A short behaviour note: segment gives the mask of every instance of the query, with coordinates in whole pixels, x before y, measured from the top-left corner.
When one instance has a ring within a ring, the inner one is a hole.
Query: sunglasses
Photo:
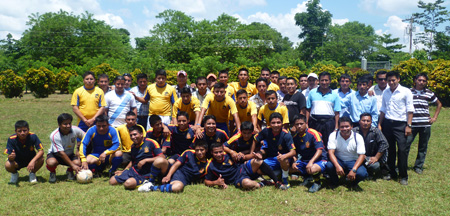
[[[382,81],[386,81],[388,79],[386,78],[377,78],[377,80]]]
[[[124,73],[123,76],[131,76],[131,74],[129,73]]]

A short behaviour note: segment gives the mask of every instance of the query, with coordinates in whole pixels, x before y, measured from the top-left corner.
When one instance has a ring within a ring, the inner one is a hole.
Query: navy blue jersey
[[[195,150],[185,150],[177,160],[183,165],[179,167],[179,170],[185,175],[195,178],[199,178],[203,177],[206,173],[206,171],[207,159],[201,160],[198,159],[195,154]]]
[[[170,146],[172,154],[181,154],[186,150],[190,149],[191,147],[192,141],[194,138],[195,133],[194,132],[191,128],[189,128],[183,131],[179,130],[177,126],[173,125],[168,125],[168,127],[171,133],[171,144]]]
[[[137,173],[141,175],[146,176],[150,175],[150,172],[152,164],[151,163],[147,163],[140,168],[142,169],[138,169],[137,164],[142,160],[149,158],[153,158],[157,156],[162,154],[162,151],[159,144],[154,140],[153,139],[145,138],[145,140],[139,145],[133,144],[130,151],[132,164]]]
[[[258,142],[264,141],[264,143],[261,148],[261,149],[265,151],[266,157],[274,157],[278,155],[278,151],[281,154],[285,154],[289,152],[290,150],[295,149],[294,143],[292,137],[287,130],[283,129],[281,131],[278,135],[274,135],[271,128],[265,128],[255,136],[255,140]]]
[[[207,173],[205,177],[205,179],[213,181],[218,179],[221,174],[223,176],[222,177],[225,181],[226,184],[229,184],[234,183],[237,178],[239,174],[240,169],[240,165],[235,163],[232,158],[229,154],[224,153],[222,161],[218,162],[213,158],[208,164],[207,167]]]
[[[252,135],[252,136],[249,140],[245,141],[241,134],[241,131],[233,136],[226,142],[224,144],[225,147],[229,147],[228,148],[237,152],[248,151],[251,149],[255,135]]]
[[[305,162],[309,162],[315,154],[317,150],[322,149],[322,154],[318,157],[317,161],[326,160],[327,160],[327,154],[324,148],[322,139],[320,133],[313,129],[309,128],[308,128],[303,136],[301,136],[297,133],[298,134],[294,135],[293,139],[297,154],[301,154],[301,158],[300,160]]]
[[[153,133],[153,128],[149,128],[151,129],[146,132],[146,138],[149,138],[155,140],[160,146],[161,147],[169,147],[170,149],[170,135],[166,137],[164,136],[162,132],[158,135],[160,136],[155,136],[154,131]]]
[[[210,149],[211,144],[216,143],[220,143],[222,144],[228,140],[229,138],[225,131],[221,130],[222,129],[217,128],[215,134],[212,136],[208,136],[204,130],[202,131],[203,135],[203,138],[197,140],[205,140],[208,144],[208,149]],[[197,139],[198,138],[194,138],[193,142],[194,144]]]
[[[29,134],[24,142],[20,141],[16,134],[13,135],[8,138],[6,148],[4,152],[5,154],[10,155],[13,151],[14,150],[17,159],[28,159],[33,158],[36,154],[36,150],[38,151],[43,150],[43,147],[41,142],[37,136],[37,135],[33,133],[29,133]]]

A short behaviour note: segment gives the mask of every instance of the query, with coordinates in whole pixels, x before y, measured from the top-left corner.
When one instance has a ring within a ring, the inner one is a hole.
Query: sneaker
[[[419,173],[419,175],[423,173],[423,170],[419,168],[415,168],[414,172],[415,171],[418,175]]]
[[[350,188],[351,191],[360,192],[364,191],[363,190],[358,184],[356,185],[352,185]]]
[[[146,180],[138,189],[138,192],[150,192],[151,190],[152,185],[153,187],[153,183]]]
[[[383,176],[383,180],[387,180],[387,181],[391,180],[391,176],[392,175],[388,174]]]
[[[29,182],[32,183],[37,183],[36,174],[32,172],[29,174]],[[56,179],[56,176],[55,177]]]
[[[271,179],[269,180],[264,180],[259,183],[263,184],[264,186],[268,186],[275,185],[275,182]]]
[[[307,176],[301,184],[299,185],[304,186],[305,186],[309,184],[311,182],[312,182],[313,179],[310,175],[308,178]]]
[[[299,176],[294,174],[291,175],[291,180],[298,180],[299,178]]]
[[[18,183],[19,173],[17,172],[15,173],[11,173],[11,178],[8,184],[16,184]]]
[[[75,180],[76,178],[73,172],[74,171],[70,172],[72,171],[66,171],[67,179],[70,180]]]
[[[288,184],[284,184],[280,182],[277,182],[276,185],[277,188],[282,190],[286,190],[290,188],[290,185]]]
[[[56,172],[50,172],[49,183],[55,183],[56,181]]]
[[[406,186],[408,185],[408,179],[407,178],[403,178],[400,180],[400,184]]]
[[[314,183],[309,189],[308,191],[311,193],[315,193],[316,192],[321,188],[321,184],[319,183]]]

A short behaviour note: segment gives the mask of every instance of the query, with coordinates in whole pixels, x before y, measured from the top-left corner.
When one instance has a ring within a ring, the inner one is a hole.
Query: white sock
[[[282,170],[282,178],[288,178],[289,175],[288,170]]]

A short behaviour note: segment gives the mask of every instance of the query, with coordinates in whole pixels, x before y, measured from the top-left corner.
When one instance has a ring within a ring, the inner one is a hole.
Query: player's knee
[[[180,182],[172,184],[172,192],[182,192],[184,188],[184,184]]]
[[[158,168],[160,168],[164,166],[167,166],[168,165],[168,161],[165,159],[161,157],[158,157],[158,159],[157,157],[153,163],[154,166]]]
[[[249,179],[244,179],[242,182],[242,188],[245,189],[255,189],[259,186],[256,182]]]
[[[78,166],[81,166],[81,161],[78,159],[74,160],[73,159],[73,163]]]
[[[13,162],[7,161],[5,164],[5,168],[8,172],[12,172],[11,173],[16,171],[15,162]]]
[[[124,182],[124,188],[130,190],[135,189],[137,185],[136,180],[132,178],[129,179]]]
[[[118,183],[116,179],[115,180],[115,176],[114,176],[110,178],[109,183],[111,185],[117,185]]]
[[[54,167],[58,165],[58,161],[54,158],[48,158],[46,162],[47,166],[52,167]]]

